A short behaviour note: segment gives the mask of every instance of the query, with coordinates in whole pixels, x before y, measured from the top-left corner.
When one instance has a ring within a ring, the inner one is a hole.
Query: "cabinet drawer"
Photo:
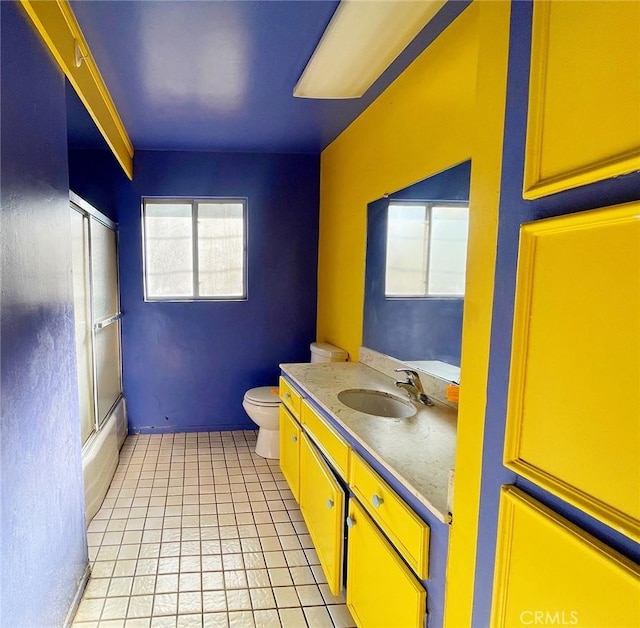
[[[382,479],[360,458],[356,454],[352,455],[349,483],[352,491],[419,577],[423,580],[428,579],[428,553],[430,529]]]
[[[349,499],[349,527],[347,551],[347,575],[346,598],[348,607],[359,628],[387,628],[391,627],[414,628],[421,628],[425,625],[426,603],[426,592],[392,547],[354,499]]]
[[[290,410],[296,418],[300,418],[300,413],[301,397],[286,380],[281,376],[279,380],[279,394],[282,401]]]
[[[301,405],[301,421],[306,430],[313,438],[319,447],[331,462],[340,475],[345,479],[348,477],[350,447],[326,423],[304,400]]]
[[[295,500],[299,503],[299,460],[300,438],[301,429],[299,425],[284,406],[280,404],[279,411],[279,420],[280,468],[294,496]]]

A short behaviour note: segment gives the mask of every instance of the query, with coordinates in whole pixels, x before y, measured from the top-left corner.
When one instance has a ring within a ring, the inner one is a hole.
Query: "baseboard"
[[[63,624],[64,628],[70,628],[78,608],[91,573],[88,562],[83,573],[83,574],[78,583],[77,588],[66,616]]]
[[[195,425],[175,427],[176,426],[161,426],[157,427],[153,426],[149,426],[142,427],[129,425],[129,434],[160,434],[198,432],[212,432],[235,431],[256,431],[259,427],[252,422],[240,423],[235,423],[208,425]]]

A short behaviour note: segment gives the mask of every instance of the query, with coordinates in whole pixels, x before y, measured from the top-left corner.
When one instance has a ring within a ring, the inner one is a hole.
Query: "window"
[[[385,297],[426,297],[430,296],[453,297],[464,297],[469,208],[467,204],[434,202],[398,202],[389,202],[388,212],[385,287]]]
[[[145,280],[145,300],[242,300],[246,298],[246,201],[242,199],[143,199],[143,232]]]

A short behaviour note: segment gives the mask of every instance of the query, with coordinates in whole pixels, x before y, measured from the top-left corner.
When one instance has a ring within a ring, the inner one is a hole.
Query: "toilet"
[[[243,406],[248,415],[259,427],[258,437],[255,452],[262,457],[269,459],[279,459],[279,409],[280,399],[278,395],[278,385],[253,388],[247,391],[244,396]],[[342,362],[347,360],[348,356],[346,351],[328,343],[314,343],[310,345],[312,363],[331,362]]]

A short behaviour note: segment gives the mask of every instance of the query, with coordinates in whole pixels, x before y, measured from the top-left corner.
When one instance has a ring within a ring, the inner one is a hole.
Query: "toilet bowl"
[[[249,417],[259,426],[259,430],[255,452],[262,457],[269,459],[279,459],[279,406],[280,402],[278,385],[254,388],[244,393],[243,406]],[[341,362],[348,360],[348,354],[345,350],[328,343],[315,342],[310,344],[311,363],[322,362]]]
[[[248,416],[260,427],[255,452],[266,459],[279,459],[279,405],[278,386],[265,386],[251,389],[244,394],[243,406]]]

